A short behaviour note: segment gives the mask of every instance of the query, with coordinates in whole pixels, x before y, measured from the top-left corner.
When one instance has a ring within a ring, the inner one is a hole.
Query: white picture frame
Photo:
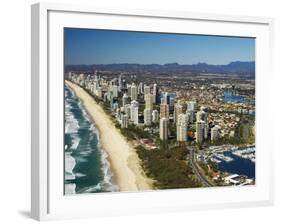
[[[32,20],[32,145],[31,153],[32,157],[31,175],[32,179],[31,188],[31,214],[34,219],[42,220],[107,216],[161,212],[169,212],[202,209],[241,207],[272,205],[273,201],[273,149],[270,132],[270,124],[271,120],[269,108],[266,107],[267,103],[266,92],[270,87],[270,74],[272,74],[273,24],[274,20],[270,18],[179,12],[117,9],[102,9],[91,6],[85,6],[43,3],[39,3],[31,6]],[[224,187],[216,188],[188,189],[130,193],[124,193],[88,194],[80,196],[63,196],[63,162],[62,158],[63,146],[59,138],[63,133],[60,125],[63,118],[63,97],[55,97],[64,94],[62,85],[63,79],[63,44],[62,27],[75,27],[146,31],[158,31],[165,32],[239,36],[253,36],[257,39],[256,52],[256,95],[257,127],[256,136],[257,156],[256,171],[257,181],[255,186],[239,188]],[[98,207],[93,208],[96,202]]]

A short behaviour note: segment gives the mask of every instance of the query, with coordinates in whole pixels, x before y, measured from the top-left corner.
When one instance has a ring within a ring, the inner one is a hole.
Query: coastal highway
[[[190,153],[189,160],[194,173],[203,185],[205,187],[209,187],[216,186],[210,182],[205,175],[206,174],[202,174],[199,168],[197,162],[196,164],[194,149],[193,147],[188,147]]]

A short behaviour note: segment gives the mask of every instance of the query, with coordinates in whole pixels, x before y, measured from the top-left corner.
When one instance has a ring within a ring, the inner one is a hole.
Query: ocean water
[[[118,187],[114,182],[114,178],[110,168],[110,164],[107,158],[108,157],[106,153],[101,147],[98,130],[83,107],[82,103],[75,95],[69,87],[65,86],[65,150],[65,194],[93,193],[96,192],[108,192],[117,191]]]

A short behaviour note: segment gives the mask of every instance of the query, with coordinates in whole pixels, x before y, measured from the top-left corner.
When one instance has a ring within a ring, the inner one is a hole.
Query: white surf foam
[[[71,180],[75,179],[75,175],[73,173],[73,168],[74,168],[76,164],[75,159],[71,156],[71,152],[65,152],[65,180]]]
[[[74,194],[77,192],[75,191],[76,185],[72,183],[68,183],[66,184],[65,185],[65,194]]]
[[[118,186],[113,183],[113,174],[111,170],[109,161],[108,160],[108,155],[105,150],[102,149],[100,142],[99,132],[97,128],[92,124],[90,128],[96,135],[97,137],[97,147],[99,151],[100,149],[101,155],[102,170],[104,174],[103,182],[102,180],[101,184],[103,189],[107,191],[118,191]]]
[[[72,144],[70,148],[72,150],[76,150],[78,148],[80,141],[81,140],[79,136],[75,134],[75,135],[70,136],[72,137]]]
[[[102,189],[102,187],[100,183],[97,183],[99,184],[89,187],[82,192],[86,193],[89,193],[98,191]]]

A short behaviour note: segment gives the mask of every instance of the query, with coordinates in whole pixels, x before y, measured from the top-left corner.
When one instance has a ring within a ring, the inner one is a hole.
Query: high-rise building
[[[138,95],[137,91],[137,87],[134,82],[131,86],[131,100],[137,100]]]
[[[170,95],[166,92],[165,92],[162,97],[162,102],[160,103],[168,104],[169,106],[170,102]]]
[[[149,93],[144,95],[145,101],[145,108],[147,109],[151,109],[152,111],[153,107],[153,95]]]
[[[118,96],[118,86],[116,85],[112,85],[111,87],[111,91],[113,95],[113,97],[117,98]]]
[[[183,106],[182,105],[177,103],[176,105],[175,103],[174,110],[174,122],[177,123],[178,117],[180,114],[183,114]]]
[[[118,91],[120,92],[123,87],[122,84],[122,74],[120,74],[118,78]]]
[[[187,104],[187,111],[195,111],[197,106],[197,103],[194,101],[188,101]]]
[[[160,119],[159,131],[160,139],[163,140],[167,140],[168,136],[168,119],[164,117]]]
[[[116,112],[115,116],[118,121],[121,117],[121,110],[118,106],[116,109]]]
[[[150,87],[149,86],[145,84],[144,87],[144,92],[145,96],[146,94],[150,94]]]
[[[156,103],[160,103],[159,89],[156,83],[153,85],[153,93],[152,91],[153,95],[153,99],[154,97],[153,102]]]
[[[132,122],[136,125],[138,125],[139,120],[137,119],[139,118],[138,115],[138,106],[139,106],[137,101],[133,100],[131,103],[131,114],[130,118]]]
[[[80,86],[84,86],[85,84],[85,75],[84,74],[80,74],[78,78],[78,81]]]
[[[128,128],[128,116],[125,114],[121,114],[121,128]]]
[[[177,141],[183,142],[187,141],[187,126],[186,115],[184,114],[179,114],[177,120]]]
[[[153,110],[152,113],[152,122],[154,123],[158,123],[159,121],[159,112],[157,110]]]
[[[141,81],[138,86],[138,94],[143,94],[144,88],[143,90],[144,86],[144,85]]]
[[[131,115],[131,104],[126,104],[124,107],[124,111],[127,116],[128,119],[132,118],[130,117]]]
[[[160,118],[164,118],[164,117],[168,119],[169,119],[169,105],[167,104],[160,104]]]
[[[118,108],[119,110],[119,107],[118,102],[114,102],[112,108],[112,109],[115,113],[117,110]]]
[[[211,140],[212,142],[216,141],[219,137],[219,130],[218,126],[213,126],[215,127],[211,128]]]
[[[127,104],[128,100],[128,96],[125,92],[122,98],[122,105],[123,107]]]
[[[186,115],[187,121],[189,124],[193,123],[194,119],[194,111],[186,111]]]
[[[202,120],[198,121],[196,123],[196,142],[198,143],[202,143],[204,139],[204,136],[205,122]]]
[[[128,96],[131,97],[132,94],[130,93],[132,92],[131,89],[131,85],[128,84],[127,87]]]
[[[201,121],[201,120],[205,122],[206,123],[208,123],[208,113],[204,111],[201,111],[201,110],[197,112],[196,117],[196,121]]]
[[[204,138],[205,140],[208,139],[209,130],[209,126],[208,123],[205,122],[204,133]]]
[[[144,124],[147,125],[151,125],[152,119],[152,110],[150,108],[146,108],[145,110],[144,108]]]
[[[127,83],[125,79],[123,79],[122,82],[122,89],[127,88]]]
[[[100,87],[98,87],[96,91],[96,96],[100,98],[102,98],[102,88]]]

